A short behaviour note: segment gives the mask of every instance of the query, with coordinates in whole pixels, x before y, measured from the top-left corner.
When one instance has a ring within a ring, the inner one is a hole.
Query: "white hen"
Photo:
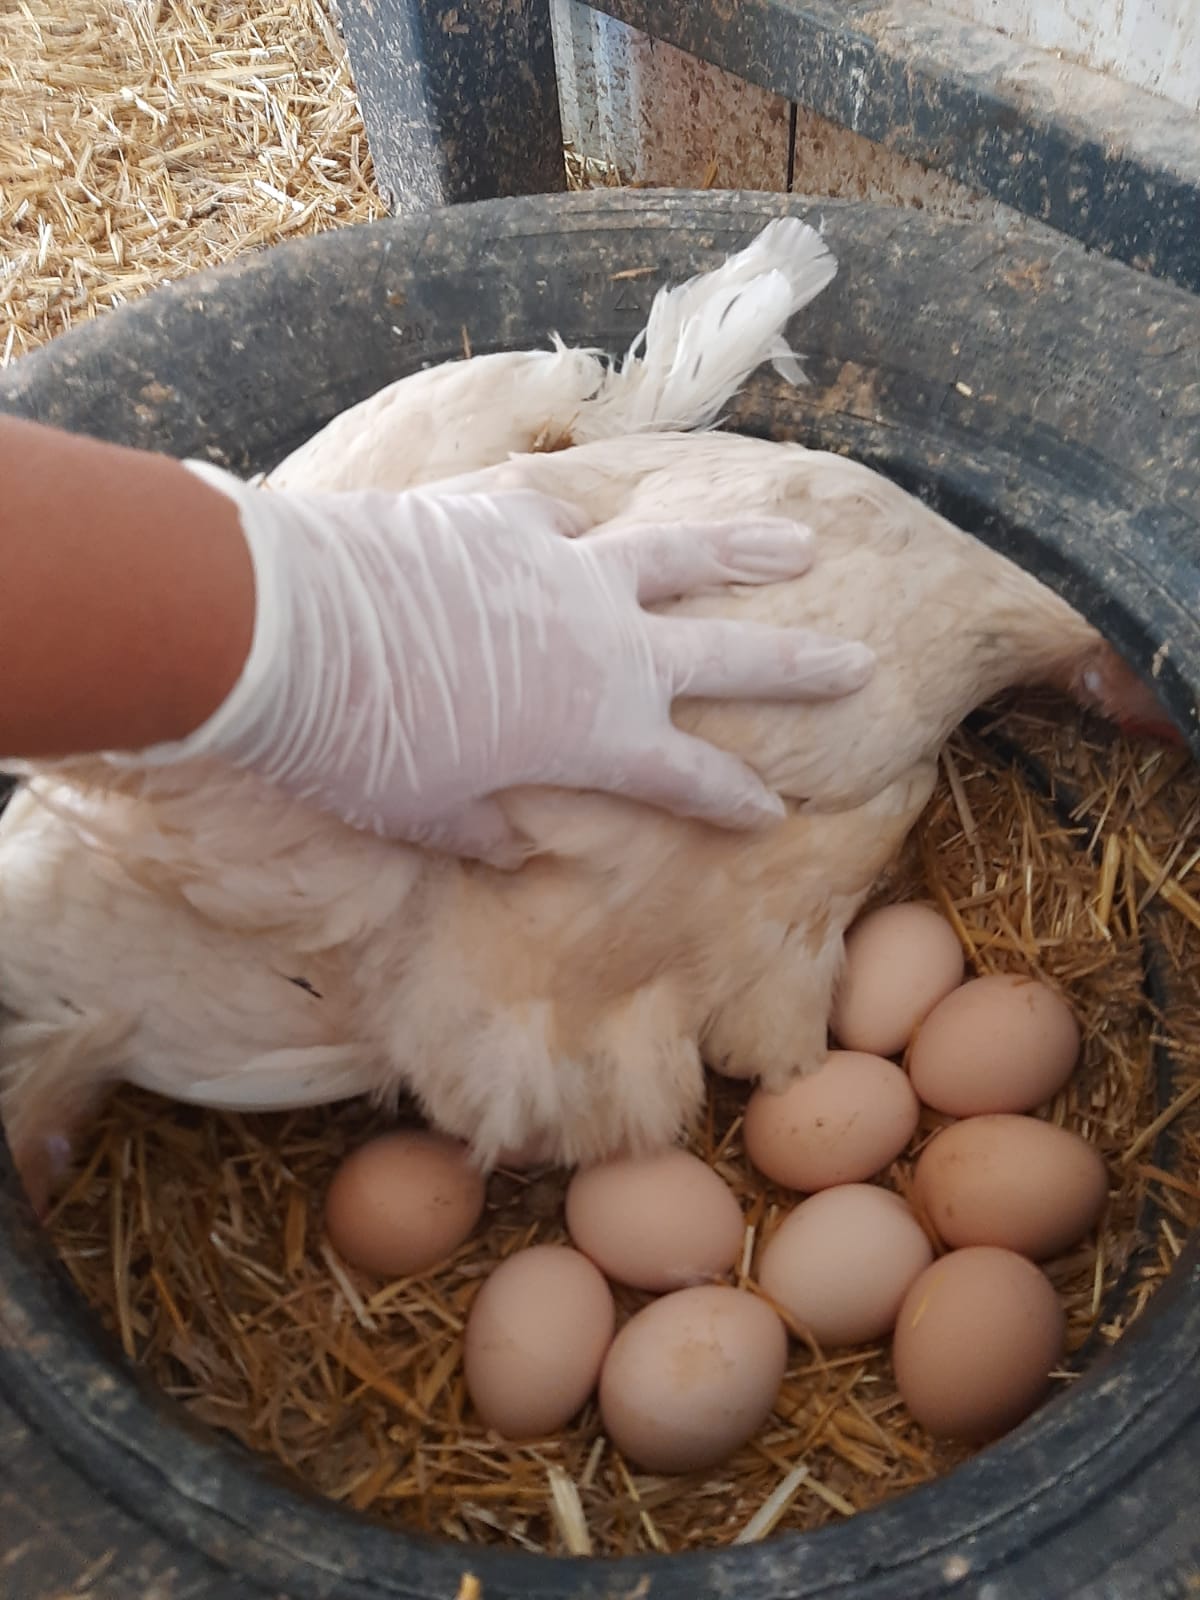
[[[681,703],[678,723],[745,757],[793,803],[789,820],[764,836],[732,836],[614,799],[543,790],[513,791],[504,804],[538,853],[513,877],[381,842],[307,809],[254,778],[212,766],[121,775],[90,761],[35,771],[0,821],[0,1107],[15,1158],[38,1202],[65,1142],[111,1084],[124,1079],[190,1102],[261,1110],[409,1090],[435,1124],[469,1141],[482,1162],[531,1141],[566,1164],[663,1145],[679,1136],[702,1102],[702,1052],[729,1072],[778,1086],[821,1063],[845,928],[930,795],[939,745],[966,712],[1007,685],[1045,679],[1088,689],[1112,710],[1139,709],[1146,694],[1078,615],[1041,585],[879,476],[839,456],[734,436],[655,432],[705,425],[764,358],[798,377],[782,329],[834,274],[834,263],[812,229],[785,218],[721,269],[657,297],[644,342],[617,372],[594,355],[566,349],[472,359],[407,378],[338,418],[270,476],[288,487],[404,487],[486,468],[579,504],[596,520],[785,513],[816,532],[815,568],[795,583],[715,593],[665,610],[814,627],[870,642],[880,663],[869,687],[847,700],[802,706]]]

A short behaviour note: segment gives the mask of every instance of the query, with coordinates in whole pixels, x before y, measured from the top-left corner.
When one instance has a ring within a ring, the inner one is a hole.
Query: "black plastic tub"
[[[1193,1245],[1133,1330],[1077,1384],[1002,1442],[945,1479],[840,1525],[733,1550],[617,1561],[541,1559],[405,1537],[309,1496],[225,1439],[201,1431],[132,1372],[99,1329],[50,1252],[3,1157],[0,1161],[0,1594],[18,1600],[77,1594],[108,1600],[454,1600],[470,1572],[487,1600],[908,1600],[953,1594],[987,1600],[1177,1600],[1200,1592],[1200,1256]],[[803,323],[812,388],[796,393],[769,376],[751,385],[734,419],[745,430],[850,449],[1058,588],[1158,684],[1165,705],[1200,754],[1200,300],[1068,245],[1052,255],[1038,239],[874,206],[827,204],[821,208],[842,272]],[[624,348],[660,284],[712,265],[780,211],[811,209],[779,196],[609,193],[490,203],[291,244],[157,294],[51,346],[0,376],[0,408],[119,441],[212,458],[240,470],[266,468],[334,414],[404,372],[461,354],[465,327],[473,351],[543,345],[551,329],[573,342]]]

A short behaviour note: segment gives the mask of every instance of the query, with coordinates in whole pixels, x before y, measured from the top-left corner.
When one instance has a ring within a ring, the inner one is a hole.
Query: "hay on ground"
[[[19,0],[0,5],[0,364],[6,364],[54,334],[188,272],[219,264],[249,249],[383,215],[344,48],[325,0],[275,0],[267,6],[206,0]]]

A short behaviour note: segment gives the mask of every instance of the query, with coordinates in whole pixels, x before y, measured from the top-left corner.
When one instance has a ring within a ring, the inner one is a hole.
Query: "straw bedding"
[[[669,1481],[638,1474],[605,1442],[591,1408],[559,1439],[511,1448],[474,1423],[458,1369],[464,1318],[480,1280],[497,1260],[528,1243],[562,1239],[561,1175],[496,1174],[482,1228],[449,1263],[423,1279],[378,1284],[344,1266],[321,1237],[321,1197],[338,1159],[373,1126],[359,1105],[269,1119],[198,1113],[127,1091],[104,1114],[51,1227],[69,1271],[129,1354],[197,1417],[230,1431],[344,1505],[464,1540],[593,1554],[723,1543],[840,1518],[929,1479],[961,1459],[905,1421],[883,1348],[824,1354],[799,1338],[771,1424],[719,1473]],[[1064,988],[1085,1027],[1085,1063],[1049,1115],[1092,1138],[1109,1161],[1113,1196],[1098,1237],[1050,1269],[1069,1309],[1071,1356],[1057,1381],[1063,1385],[1142,1310],[1200,1213],[1196,1155],[1200,1149],[1200,792],[1185,756],[1122,743],[1049,700],[1024,699],[983,718],[951,743],[937,793],[883,897],[931,896],[955,922],[976,970],[1035,971]],[[0,351],[7,360],[81,319],[239,249],[380,214],[347,67],[329,14],[317,0],[263,7],[191,0],[0,0],[0,288],[7,320]],[[792,1200],[755,1177],[740,1151],[742,1089],[715,1079],[709,1114],[694,1143],[742,1197],[748,1226],[743,1273]],[[884,1177],[903,1192],[907,1159]]]
[[[195,1113],[125,1092],[102,1119],[83,1170],[54,1217],[54,1237],[73,1276],[131,1354],[196,1415],[276,1457],[332,1498],[393,1520],[477,1542],[512,1541],[526,1548],[608,1552],[717,1543],[844,1516],[944,1472],[963,1452],[935,1445],[904,1417],[883,1348],[824,1354],[798,1339],[776,1413],[766,1430],[719,1473],[665,1481],[637,1474],[606,1444],[591,1408],[563,1435],[542,1445],[509,1447],[473,1421],[459,1369],[464,1316],[481,1279],[499,1259],[528,1244],[563,1239],[561,1174],[496,1174],[482,1227],[448,1264],[421,1279],[379,1284],[338,1262],[321,1235],[320,1199],[339,1158],[373,1126],[361,1106],[266,1119]],[[1118,1335],[1171,1265],[1200,1208],[1193,1109],[1200,1096],[1200,1011],[1190,987],[1200,949],[1200,907],[1186,888],[1200,859],[1200,802],[1183,757],[1117,744],[1049,701],[1026,701],[952,742],[937,793],[883,897],[931,896],[956,923],[976,969],[1038,972],[1067,992],[1085,1028],[1085,1063],[1049,1114],[1094,1141],[1109,1161],[1113,1196],[1098,1237],[1049,1269],[1068,1306],[1071,1354],[1059,1382]],[[756,1177],[740,1150],[741,1087],[714,1079],[710,1112],[694,1143],[737,1191],[749,1223],[744,1265],[795,1200]],[[1144,993],[1144,943],[1152,947],[1171,1020],[1159,1019]],[[1026,755],[1060,775],[1056,793],[1043,791]],[[904,1192],[910,1167],[902,1160],[884,1178]],[[1159,1095],[1156,1050],[1172,1054]],[[644,1297],[620,1291],[623,1311]]]

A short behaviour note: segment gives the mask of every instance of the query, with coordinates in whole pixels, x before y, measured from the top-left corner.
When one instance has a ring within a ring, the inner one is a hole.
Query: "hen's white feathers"
[[[802,368],[782,332],[791,318],[827,286],[837,272],[837,263],[817,232],[796,218],[780,218],[767,225],[751,244],[714,271],[657,294],[645,328],[629,350],[621,370],[608,372],[598,393],[581,411],[572,433],[578,443],[646,429],[667,430],[705,427],[715,422],[722,408],[758,366],[769,360],[791,383],[805,382]]]
[[[269,481],[296,488],[403,487],[438,480],[523,482],[576,503],[596,521],[789,514],[815,528],[816,564],[799,581],[697,597],[664,610],[808,626],[871,642],[879,659],[874,680],[853,699],[808,706],[679,703],[679,724],[745,757],[795,802],[788,821],[762,836],[732,836],[614,799],[527,788],[502,801],[538,854],[511,877],[384,843],[310,811],[253,777],[206,765],[136,774],[82,761],[40,773],[0,821],[0,1004],[16,1020],[0,1030],[0,1106],[20,1164],[36,1188],[51,1152],[108,1083],[122,1077],[191,1101],[276,1107],[370,1092],[385,1103],[407,1089],[438,1125],[470,1141],[482,1161],[535,1138],[563,1162],[663,1145],[681,1132],[703,1097],[700,1045],[728,1071],[777,1085],[819,1063],[845,928],[928,798],[937,746],[966,711],[1004,685],[1058,674],[1096,644],[1090,628],[1040,585],[883,479],[840,457],[740,437],[649,433],[704,426],[762,359],[789,365],[784,325],[834,275],[834,262],[813,229],[784,218],[714,273],[658,295],[644,336],[617,371],[593,354],[569,350],[489,356],[406,378],[344,414],[282,464]],[[569,437],[593,442],[561,453],[519,454]]]
[[[275,487],[402,489],[449,479],[550,444],[592,441],[648,430],[691,429],[709,425],[750,374],[767,359],[792,381],[803,381],[802,371],[783,334],[788,321],[834,278],[837,264],[818,233],[798,218],[775,219],[748,245],[716,270],[656,294],[647,323],[618,368],[596,351],[571,349],[556,340],[552,351],[495,354],[436,368],[401,379],[341,414],[268,475]]]

